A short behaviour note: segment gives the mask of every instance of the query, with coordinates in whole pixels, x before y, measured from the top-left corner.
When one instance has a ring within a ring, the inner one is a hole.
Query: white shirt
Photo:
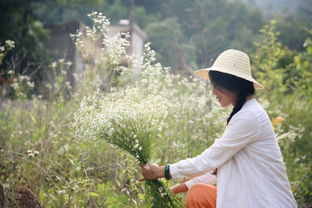
[[[254,98],[247,101],[239,112],[233,116],[228,125],[223,136],[215,141],[212,145],[201,154],[193,158],[189,158],[170,165],[170,173],[173,178],[191,177],[200,174],[204,174],[218,167],[217,184],[217,208],[289,208],[298,207],[291,191],[280,149],[275,136],[270,119],[265,111]]]
[[[210,172],[208,172],[204,174],[202,174],[198,176],[196,176],[185,182],[185,184],[188,188],[188,189],[192,187],[193,185],[201,183],[213,185],[215,185],[217,181],[217,176],[211,172],[214,172],[212,171]]]

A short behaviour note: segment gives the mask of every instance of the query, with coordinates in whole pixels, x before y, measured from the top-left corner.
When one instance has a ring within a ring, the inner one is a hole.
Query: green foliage
[[[188,59],[194,53],[194,49],[191,45],[185,44],[180,44],[186,39],[183,35],[180,24],[176,18],[169,18],[159,22],[151,23],[146,27],[146,32],[148,36],[148,40],[152,42],[153,48],[157,51],[158,55],[158,59],[166,66],[178,67],[179,68],[185,64],[184,59],[183,61],[185,55]],[[188,47],[188,50],[185,48]]]
[[[121,0],[115,0],[110,6],[109,4],[109,9],[107,10],[107,14],[104,14],[108,17],[109,17],[112,22],[117,23],[119,20],[124,19],[128,19],[128,11],[127,7],[124,6],[121,2]]]
[[[279,18],[276,25],[277,30],[280,31],[280,35],[279,39],[283,44],[285,46],[293,50],[298,50],[303,51],[304,49],[303,45],[305,40],[308,36],[309,34],[306,28],[308,24],[305,24],[297,20],[292,16],[287,16],[283,18]]]
[[[8,1],[0,0],[0,6],[3,10],[0,14],[0,22],[1,26],[0,33],[0,42],[3,42],[8,39],[11,39],[15,41],[15,48],[7,54],[5,58],[4,58],[0,67],[0,73],[4,73],[6,69],[12,69],[16,74],[31,75],[31,79],[39,82],[42,78],[45,68],[49,61],[49,56],[44,44],[48,34],[42,23],[37,18],[32,5],[35,1]]]
[[[256,48],[255,52],[251,58],[252,63],[255,69],[257,78],[262,81],[264,86],[267,91],[272,91],[278,94],[284,93],[286,89],[283,83],[283,69],[279,68],[278,63],[279,59],[280,59],[284,56],[285,52],[282,48],[282,44],[278,41],[278,37],[279,33],[275,29],[276,25],[276,21],[272,20],[268,25],[264,26],[264,28],[260,30],[261,35],[255,44]],[[271,93],[263,93],[267,96],[272,96],[270,97],[276,96]]]
[[[311,69],[312,65],[311,61],[312,55],[312,30],[310,30],[310,37],[305,41],[304,46],[306,50],[306,51],[297,55],[294,59],[294,63],[296,68],[299,72],[300,76],[300,80],[298,80],[297,85],[297,86],[301,92],[304,92],[304,100],[305,98],[307,102],[311,104],[312,102],[312,90],[310,86],[311,86],[312,80],[312,71]]]
[[[15,52],[19,51],[18,57],[24,57],[20,49],[27,51],[27,56],[17,71],[21,72],[27,69],[27,63],[42,64],[34,67],[26,73],[31,75],[31,79],[35,80],[36,86],[49,75],[47,66],[49,65],[46,59],[50,56],[42,44],[47,40],[47,31],[43,25],[60,25],[78,21],[90,24],[90,20],[86,19],[86,14],[94,10],[100,11],[109,17],[110,21],[114,24],[121,19],[130,19],[137,23],[144,29],[148,31],[149,39],[152,43],[152,48],[156,50],[158,58],[163,65],[181,69],[185,69],[209,66],[218,54],[225,49],[234,48],[241,50],[246,50],[252,48],[252,42],[256,40],[258,31],[264,24],[262,11],[250,3],[243,3],[235,1],[225,1],[202,0],[190,1],[172,0],[168,1],[160,0],[156,2],[139,0],[132,1],[120,0],[101,1],[97,0],[67,0],[39,1],[35,0],[27,1],[7,1],[1,0],[0,5],[4,12],[0,15],[2,20],[11,19],[10,23],[4,21],[0,33],[2,40],[10,38],[16,40],[18,47]],[[297,18],[301,14],[308,20],[310,4],[301,2],[293,5],[305,5],[300,14],[292,16],[278,15],[277,29],[281,32],[279,39],[291,49],[303,50],[302,41],[308,36],[305,27],[310,26],[303,19],[303,17]],[[219,14],[228,14],[226,16]],[[23,27],[16,26],[23,25]]]
[[[206,1],[198,0],[193,2],[187,1],[179,1],[173,0],[163,5],[163,9],[159,11],[160,15],[160,20],[151,23],[147,25],[146,30],[150,39],[152,46],[157,52],[159,58],[164,65],[168,65],[173,67],[188,68],[184,65],[190,65],[195,68],[197,66],[207,66],[211,64],[211,60],[217,56],[223,50],[233,47],[239,49],[244,49],[250,47],[258,30],[262,25],[262,19],[260,11],[254,8],[248,9],[244,4],[238,3],[230,3],[226,1]],[[226,13],[227,17],[220,15]]]

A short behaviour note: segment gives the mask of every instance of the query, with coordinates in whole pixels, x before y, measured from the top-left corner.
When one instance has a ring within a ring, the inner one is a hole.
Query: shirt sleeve
[[[185,185],[189,188],[190,188],[194,185],[200,183],[208,184],[212,185],[216,184],[217,178],[218,177],[210,172],[208,172],[206,173],[201,175],[193,178],[185,182]]]
[[[258,137],[259,132],[258,122],[256,118],[251,110],[243,110],[245,111],[240,111],[233,116],[228,125],[222,137],[218,139],[207,149],[201,154],[193,158],[189,158],[170,165],[170,173],[173,178],[177,178],[190,177],[210,171],[221,166],[230,159],[245,146],[250,143],[256,138]]]

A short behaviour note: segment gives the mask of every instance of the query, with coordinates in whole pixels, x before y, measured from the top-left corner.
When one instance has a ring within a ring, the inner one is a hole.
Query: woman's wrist
[[[172,178],[170,172],[170,166],[168,163],[166,166],[165,164],[164,173],[164,177],[168,180],[170,180]]]
[[[165,177],[164,172],[165,174],[165,166],[159,166],[159,169],[157,174],[157,178],[161,178]]]

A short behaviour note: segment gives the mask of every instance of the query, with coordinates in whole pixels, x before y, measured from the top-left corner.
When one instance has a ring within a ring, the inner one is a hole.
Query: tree
[[[62,23],[68,19],[77,17],[77,13],[73,12],[77,7],[83,4],[97,4],[102,1],[96,0],[40,0],[12,0],[8,1],[4,0],[0,0],[0,6],[1,10],[0,17],[0,43],[4,43],[8,39],[15,41],[15,48],[8,53],[5,56],[0,67],[0,76],[7,77],[6,72],[9,70],[13,70],[15,74],[25,74],[31,77],[37,86],[44,80],[47,75],[46,73],[49,69],[48,67],[51,61],[52,54],[45,46],[45,42],[48,41],[49,31],[45,28],[44,24],[57,22]],[[50,18],[54,18],[54,22],[49,22]]]
[[[181,30],[180,24],[176,18],[169,18],[162,21],[149,24],[146,28],[146,33],[147,31],[149,41],[151,41],[153,48],[157,51],[158,55],[158,59],[166,66],[171,66],[175,68],[184,68],[187,66],[184,59],[186,55],[188,57],[194,54],[194,48],[192,46],[185,44],[181,44],[185,38]]]
[[[302,51],[304,50],[303,43],[304,45],[304,41],[308,36],[308,32],[306,28],[308,25],[301,21],[296,20],[292,15],[291,15],[284,17],[280,17],[277,21],[276,28],[280,33],[280,35],[279,40],[286,46],[290,49],[293,50],[297,50]]]
[[[22,1],[14,0],[10,1],[0,0],[0,7],[3,11],[0,14],[0,42],[2,43],[8,39],[15,41],[15,48],[4,57],[3,63],[0,67],[0,75],[5,76],[6,71],[12,70],[16,73],[29,75],[36,79],[41,79],[43,70],[48,63],[48,55],[43,43],[46,39],[48,34],[43,25],[38,19],[33,9],[33,4],[38,1],[32,0]]]

